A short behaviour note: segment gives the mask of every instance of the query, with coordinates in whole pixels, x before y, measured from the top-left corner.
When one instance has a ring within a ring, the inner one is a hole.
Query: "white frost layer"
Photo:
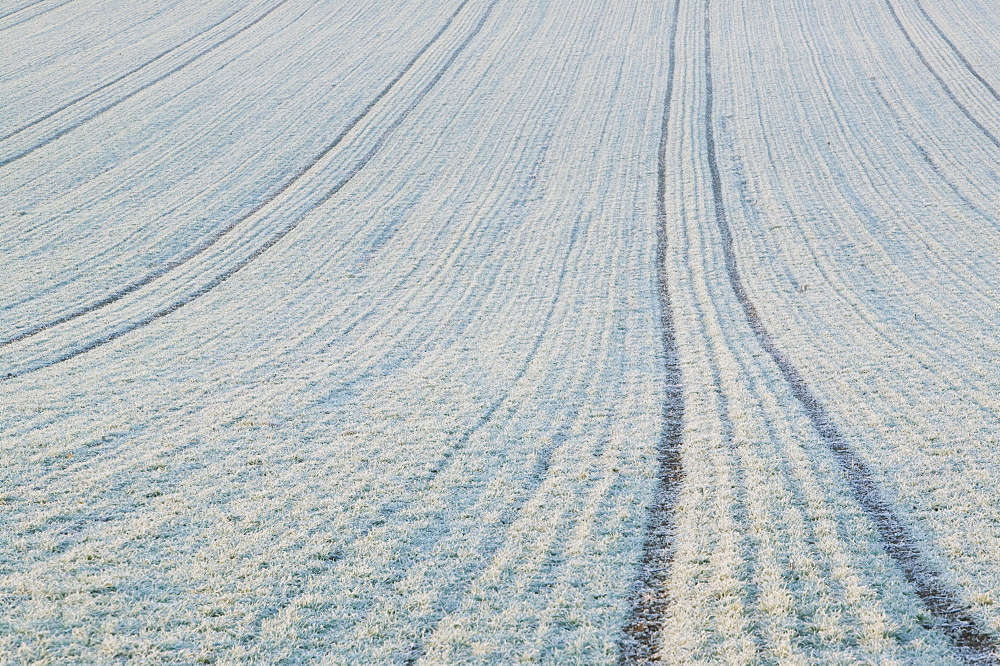
[[[0,384],[0,656],[14,662],[328,661],[332,663],[521,661],[612,663],[626,618],[656,476],[665,378],[656,276],[658,155],[674,6],[649,0],[560,2],[279,0],[141,3],[45,0],[0,19],[0,137],[42,119],[0,142],[0,162],[41,145],[0,169],[0,340],[57,320],[159,270],[236,222],[232,230],[197,256],[110,304],[0,348],[0,377],[46,364],[183,303],[177,310],[73,358]],[[743,282],[767,329],[825,406],[945,581],[988,630],[1000,635],[1000,498],[998,492],[1000,306],[999,151],[987,134],[1000,135],[995,13],[986,0],[815,3],[807,0],[702,0],[680,4],[664,171],[668,282],[683,383],[683,467],[660,656],[675,663],[951,663],[956,656],[943,632],[893,562],[785,379],[754,336],[727,276],[707,159],[706,122],[713,122],[721,186]],[[705,25],[711,26],[714,114],[706,118]],[[439,36],[377,103],[371,103],[439,30]]]
[[[477,36],[363,170],[269,251],[201,298],[140,330],[71,360],[2,384],[8,420],[3,430],[5,595],[9,602],[0,649],[23,658],[176,660],[318,658],[351,663],[399,660],[422,653],[429,661],[493,658],[613,660],[642,539],[655,462],[663,379],[653,277],[654,205],[664,11],[656,6],[497,3]],[[354,71],[333,56],[308,58],[266,34],[281,27],[278,15],[254,39],[278,58],[258,74],[274,86],[313,85],[277,119],[254,104],[255,88],[221,72],[201,85],[201,101],[236,123],[287,126],[312,103],[342,125],[352,107],[364,105],[457,7],[414,2],[372,11],[364,20],[389,24],[395,62],[369,44],[374,30],[302,20],[284,39],[341,36],[327,45],[380,69]],[[149,186],[145,176],[127,179],[198,130],[198,106],[190,106],[145,138],[131,120],[121,121],[122,165],[117,175],[86,172],[86,145],[72,133],[27,158],[13,194],[48,210],[74,208],[75,197],[97,197],[105,178],[109,239],[135,232],[165,238],[160,262],[198,230],[178,214],[155,218],[128,209],[129,189]],[[490,3],[473,1],[349,140],[260,217],[235,230],[222,251],[198,260],[206,272],[249,250],[369,145],[475,27]],[[245,158],[271,140],[264,127],[223,149],[193,153],[176,174],[227,167],[246,190],[213,195],[214,179],[192,176],[215,206],[265,193],[273,163]],[[97,234],[61,239],[25,230],[75,266],[81,284],[108,286],[139,273],[143,239],[90,247]],[[37,338],[57,345],[125,312],[155,307],[190,285],[172,274],[111,307],[0,351],[9,368]],[[100,292],[70,283],[27,304],[39,315]],[[128,103],[149,105],[149,111],[119,111],[136,122],[176,103],[168,79]],[[86,174],[77,186],[71,160],[45,170],[30,160],[54,159],[60,149],[75,154]],[[95,253],[121,258],[118,277],[87,263]],[[311,118],[299,146],[336,129]],[[192,186],[163,173],[165,202]],[[43,223],[86,231],[77,217],[50,215]],[[263,51],[246,54],[249,72],[268,63]],[[42,251],[13,247],[14,260],[25,262]],[[344,86],[319,85],[344,66]],[[184,278],[197,287],[201,273],[185,266]]]

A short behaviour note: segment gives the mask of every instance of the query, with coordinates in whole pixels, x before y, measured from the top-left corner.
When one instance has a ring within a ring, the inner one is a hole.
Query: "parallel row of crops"
[[[917,663],[993,660],[1000,632],[1000,287],[1000,16],[987,0],[765,0],[391,0],[363,3],[340,0],[13,0],[0,11],[0,662],[510,662]]]

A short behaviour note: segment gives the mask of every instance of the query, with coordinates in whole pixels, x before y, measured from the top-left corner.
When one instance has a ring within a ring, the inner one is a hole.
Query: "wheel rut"
[[[34,127],[57,114],[102,91],[132,76],[179,49],[189,44],[206,33],[224,23],[240,12],[244,8],[239,8],[213,23],[203,28],[195,34],[170,48],[162,51],[158,54],[126,72],[88,91],[77,96],[54,109],[43,114],[33,119],[22,126],[0,137],[0,141],[5,141]]]
[[[12,23],[0,27],[0,31],[6,30],[15,27],[65,5],[74,0],[63,0],[32,15],[16,20]],[[40,0],[19,9],[12,11],[0,16],[0,20],[4,19],[29,10],[46,1]]]
[[[204,49],[148,82],[109,103],[90,112],[21,151],[0,160],[0,169],[48,145],[99,116],[157,84],[254,27],[288,1],[281,0],[252,21],[228,36]],[[139,72],[229,20],[244,8],[241,8],[181,43],[163,52],[140,66],[30,122],[19,129],[0,138],[1,142],[32,128],[94,95],[118,83]]]
[[[986,138],[996,147],[1000,149],[1000,139],[977,119],[968,108],[958,97],[940,74],[927,59],[924,53],[916,43],[902,21],[891,0],[884,1],[895,23],[912,49],[926,69],[936,80],[946,95],[970,122],[977,127]],[[925,14],[931,23],[973,75],[988,87],[991,93],[996,97],[997,93],[978,73],[958,51],[951,42],[929,17]]]
[[[657,483],[651,503],[639,571],[628,600],[628,612],[619,645],[619,664],[645,663],[657,660],[658,643],[669,598],[666,592],[668,579],[675,552],[675,517],[680,485],[684,476],[681,452],[684,409],[681,372],[673,318],[668,274],[666,265],[669,242],[666,230],[666,152],[676,69],[677,34],[680,0],[674,1],[668,46],[667,78],[658,152],[656,208],[656,290],[659,309],[665,385],[661,416],[662,429],[657,447]]]
[[[920,13],[939,36],[948,46],[970,74],[979,81],[992,96],[996,100],[1000,103],[1000,94],[995,87],[986,80],[957,47],[954,43],[932,18],[920,0],[912,0]]]
[[[705,138],[716,224],[721,237],[726,272],[734,293],[757,340],[776,365],[822,441],[831,452],[844,473],[853,496],[876,529],[886,550],[927,608],[939,621],[941,629],[953,642],[957,655],[967,663],[998,663],[996,639],[980,625],[955,591],[948,587],[943,574],[921,552],[916,540],[878,486],[873,472],[846,439],[797,369],[775,342],[762,320],[746,289],[736,259],[733,239],[726,208],[720,171],[718,167],[714,128],[710,1],[706,2],[704,33],[705,75]]]
[[[372,148],[331,188],[305,210],[298,213],[292,221],[249,254],[199,289],[148,315],[103,337],[66,352],[51,359],[5,374],[0,381],[8,380],[46,368],[97,348],[168,315],[209,292],[256,259],[294,230],[309,212],[326,202],[344,187],[384,146],[389,137],[441,79],[462,52],[481,30],[499,0],[493,0],[484,11],[470,32],[452,52],[435,74],[419,91],[407,106],[383,132]],[[163,277],[203,253],[286,191],[340,144],[350,133],[416,64],[419,59],[437,42],[471,0],[463,0],[442,26],[402,69],[345,127],[316,157],[294,174],[279,188],[249,211],[179,258],[97,302],[74,311],[57,319],[36,326],[14,337],[0,341],[0,347],[10,345],[108,306]]]

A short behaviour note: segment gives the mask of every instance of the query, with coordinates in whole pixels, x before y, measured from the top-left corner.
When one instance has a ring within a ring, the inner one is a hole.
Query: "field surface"
[[[0,663],[507,663],[956,664],[1000,662],[1000,12],[994,0],[320,0],[3,0],[0,4]]]

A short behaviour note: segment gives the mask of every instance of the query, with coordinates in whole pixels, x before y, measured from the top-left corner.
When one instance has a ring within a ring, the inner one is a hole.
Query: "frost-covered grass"
[[[664,196],[667,282],[683,399],[682,465],[658,652],[671,663],[953,663],[961,656],[898,566],[782,373],[755,336],[726,273],[705,136],[712,122],[721,185],[741,276],[765,326],[827,410],[932,564],[985,630],[1000,636],[1000,535],[996,479],[1000,428],[998,179],[1000,112],[989,91],[1000,86],[988,2],[892,0],[909,44],[884,1],[861,6],[799,0],[680,2],[644,1],[410,0],[370,3],[318,0],[128,3],[112,0],[41,1],[0,10],[0,137],[0,265],[0,379],[0,478],[0,661],[12,663],[484,662],[613,663],[618,656],[656,481],[667,381],[656,265],[658,188]],[[706,117],[705,29],[711,29],[713,104]],[[661,159],[661,118],[670,106]]]

